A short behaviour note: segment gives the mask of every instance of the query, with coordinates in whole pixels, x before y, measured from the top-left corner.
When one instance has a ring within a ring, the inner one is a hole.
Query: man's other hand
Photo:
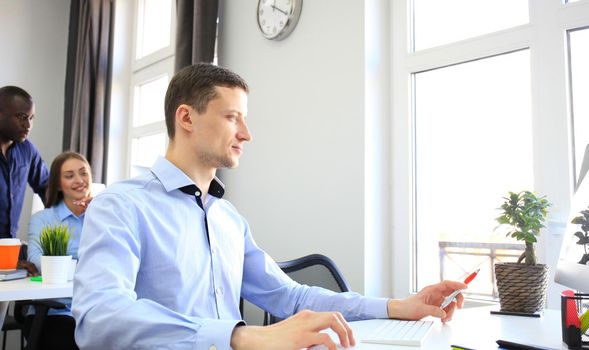
[[[395,300],[391,298],[388,303],[387,308],[389,318],[412,320],[418,320],[428,316],[433,316],[439,318],[444,322],[450,321],[456,308],[462,308],[464,299],[461,293],[456,296],[456,300],[451,302],[446,308],[442,309],[440,306],[446,297],[456,290],[462,290],[467,288],[467,285],[461,282],[453,281],[443,281],[443,282],[425,287],[419,292],[404,299]]]

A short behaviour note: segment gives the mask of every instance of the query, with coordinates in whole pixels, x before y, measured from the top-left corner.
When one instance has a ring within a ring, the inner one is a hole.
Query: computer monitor
[[[555,276],[555,282],[583,293],[589,293],[589,263],[581,264],[580,262],[585,254],[589,251],[589,245],[578,244],[580,238],[574,235],[578,232],[583,232],[581,225],[570,223],[574,218],[581,215],[581,211],[585,210],[589,210],[589,177],[586,177],[578,186],[571,203],[571,209],[569,215],[565,233],[562,244],[556,271]],[[583,180],[585,173],[578,177]]]

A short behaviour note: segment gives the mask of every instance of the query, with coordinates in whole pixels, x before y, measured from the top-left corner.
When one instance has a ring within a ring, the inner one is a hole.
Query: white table
[[[480,350],[492,349],[497,350],[498,346],[495,341],[499,339],[556,349],[569,349],[562,341],[560,314],[560,310],[545,310],[542,317],[536,318],[517,316],[491,315],[490,310],[498,309],[498,307],[479,307],[459,310],[455,314],[452,321],[444,325],[438,319],[434,323],[433,328],[421,347],[383,345],[362,343],[360,339],[367,333],[372,331],[380,320],[373,320],[350,322],[358,344],[352,349],[373,350],[405,350],[424,349],[449,350],[451,345],[459,345]],[[339,342],[331,333],[335,343]],[[318,349],[323,349],[323,347],[314,347]]]
[[[28,276],[28,278],[8,281],[0,281],[0,329],[3,324],[7,309],[10,301],[25,300],[48,299],[71,297],[73,294],[73,282],[69,282],[65,284],[59,284],[53,285],[40,282],[32,282]]]

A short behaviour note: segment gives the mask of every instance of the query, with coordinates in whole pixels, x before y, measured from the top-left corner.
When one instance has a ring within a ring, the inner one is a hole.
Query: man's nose
[[[251,141],[253,138],[246,123],[245,124],[245,120],[241,125],[237,135],[238,139],[239,139],[243,141]]]

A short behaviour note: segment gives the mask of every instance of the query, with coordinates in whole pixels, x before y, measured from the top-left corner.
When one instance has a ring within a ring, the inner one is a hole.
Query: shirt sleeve
[[[320,287],[312,287],[300,284],[294,281],[283,272],[273,259],[257,246],[247,225],[245,244],[244,274],[242,288],[242,296],[249,301],[261,308],[280,318],[286,318],[302,310],[325,311],[336,311],[341,312],[345,319],[350,321],[379,318],[388,318],[387,311],[387,298],[378,298],[366,297],[354,292],[337,293]]]
[[[125,200],[121,194],[104,193],[94,199],[86,212],[79,252],[79,260],[74,280],[73,313],[76,323],[75,337],[79,347],[85,349],[161,349],[208,349],[214,346],[218,349],[230,349],[230,340],[234,328],[242,322],[238,320],[227,320],[209,319],[187,316],[174,311],[148,298],[138,298],[134,289],[141,263],[142,245],[148,243],[142,241],[140,219],[135,207],[130,200]]]
[[[49,176],[49,172],[38,151],[32,143],[31,144],[32,156],[31,160],[31,164],[28,176],[28,182],[34,192],[38,194],[41,198],[44,205],[45,203],[45,193],[48,180]]]
[[[39,212],[34,214],[31,218],[29,222],[28,233],[28,248],[27,252],[28,256],[28,261],[32,262],[36,266],[38,271],[41,271],[41,260],[42,252],[39,245],[39,239],[42,227],[44,226],[43,214],[45,210]]]

